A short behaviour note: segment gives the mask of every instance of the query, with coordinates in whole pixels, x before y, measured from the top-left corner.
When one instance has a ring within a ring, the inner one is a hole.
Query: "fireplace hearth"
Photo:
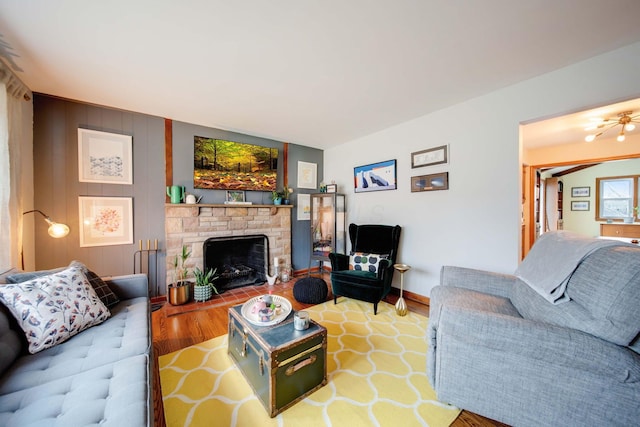
[[[206,239],[203,245],[203,258],[204,270],[216,269],[217,280],[216,285],[219,291],[227,290],[244,286],[265,284],[268,269],[269,249],[267,235],[248,235],[242,236],[214,237]]]

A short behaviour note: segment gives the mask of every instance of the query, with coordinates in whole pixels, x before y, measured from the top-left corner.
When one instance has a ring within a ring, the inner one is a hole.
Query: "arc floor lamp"
[[[36,212],[43,216],[44,220],[46,221],[49,226],[48,229],[48,233],[51,237],[56,238],[60,238],[64,237],[68,235],[70,231],[69,227],[66,224],[54,222],[50,217],[39,210],[30,210],[22,213],[24,215]],[[24,269],[24,255],[21,248],[21,258],[22,269]]]

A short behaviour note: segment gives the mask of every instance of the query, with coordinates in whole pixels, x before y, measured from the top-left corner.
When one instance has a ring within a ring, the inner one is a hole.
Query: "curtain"
[[[32,147],[32,108],[30,91],[13,73],[4,63],[0,60],[0,269],[7,267],[22,267],[22,257],[21,250],[22,246],[23,178],[32,183],[32,177],[25,177],[20,173],[23,168],[23,147]]]

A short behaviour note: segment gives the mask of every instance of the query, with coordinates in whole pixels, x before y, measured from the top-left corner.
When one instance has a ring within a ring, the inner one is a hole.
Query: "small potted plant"
[[[271,196],[274,203],[274,205],[281,205],[282,203],[282,193],[278,192],[277,190],[273,190]]]
[[[220,294],[214,284],[215,280],[220,276],[215,276],[216,269],[210,269],[203,271],[196,267],[194,271],[195,284],[194,285],[194,301],[206,301],[212,297],[213,292]]]
[[[282,194],[283,202],[285,205],[289,205],[290,203],[289,199],[290,195],[294,192],[293,188],[286,186],[284,186]]]
[[[187,246],[183,245],[181,253],[176,255],[173,261],[174,275],[174,282],[169,285],[169,303],[173,305],[182,305],[189,301],[190,297],[190,282],[186,280],[189,272],[186,266],[186,262],[191,255],[191,251],[189,251]]]

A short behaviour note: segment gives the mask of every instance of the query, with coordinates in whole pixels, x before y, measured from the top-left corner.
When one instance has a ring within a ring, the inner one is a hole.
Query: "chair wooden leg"
[[[333,300],[334,298],[334,305],[337,304],[337,297],[335,294]]]
[[[377,303],[373,303],[374,307],[374,315],[378,315],[377,314],[378,303],[376,302]]]

